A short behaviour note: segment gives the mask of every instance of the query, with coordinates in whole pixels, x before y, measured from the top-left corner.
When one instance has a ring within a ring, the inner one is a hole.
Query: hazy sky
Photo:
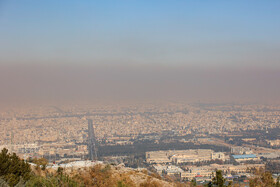
[[[26,98],[33,100],[37,98],[73,99],[112,98],[143,98],[184,99],[192,101],[269,101],[280,103],[280,0],[168,0],[92,0],[88,1],[56,0],[43,1],[39,0],[0,0],[0,100],[19,100]]]
[[[186,0],[105,0],[93,1],[51,0],[45,1],[35,0],[0,0],[0,64],[7,63],[23,64],[30,63],[47,64],[51,63],[96,65],[97,64],[116,65],[120,64],[143,65],[191,66],[202,67],[251,67],[275,69],[280,67],[280,0],[194,0],[190,1]]]

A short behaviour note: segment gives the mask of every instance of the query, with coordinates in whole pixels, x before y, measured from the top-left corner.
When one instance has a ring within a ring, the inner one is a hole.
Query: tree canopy
[[[29,164],[23,160],[18,157],[15,153],[12,154],[8,153],[8,149],[5,148],[1,151],[0,156],[0,177],[2,177],[10,186],[14,186],[19,183],[19,182],[21,179],[25,181],[29,180],[31,176],[31,169]]]

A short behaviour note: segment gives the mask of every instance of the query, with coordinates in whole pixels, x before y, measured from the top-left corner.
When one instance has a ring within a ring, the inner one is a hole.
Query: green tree
[[[278,176],[277,178],[276,187],[280,187],[280,181],[279,183],[280,177]]]
[[[63,172],[63,168],[62,167],[58,167],[57,172],[57,174],[61,175]]]
[[[67,175],[65,175],[61,173],[62,174],[57,175],[42,177],[44,176],[37,176],[35,175],[30,178],[31,179],[27,181],[25,186],[28,187],[57,187],[55,186],[64,187],[74,187],[83,186],[83,185],[77,182]]]
[[[216,172],[216,176],[212,179],[212,182],[213,184],[219,186],[217,187],[221,187],[225,186],[225,180],[222,175],[222,171],[221,170],[217,170]]]
[[[258,176],[252,179],[250,179],[250,181],[249,186],[252,187],[257,187],[261,186],[272,187],[277,186],[277,182],[275,185],[274,180],[271,173],[267,171],[265,172],[264,172]]]
[[[31,175],[31,170],[30,165],[23,160],[18,157],[15,153],[11,154],[7,152],[9,151],[5,148],[1,151],[0,156],[0,177],[4,177],[3,178],[10,186],[14,186],[19,183],[20,179],[22,178],[23,181],[28,181]]]
[[[274,181],[271,173],[269,172],[264,172],[261,177],[261,182],[262,180],[263,184],[265,184],[266,187],[270,187],[274,186]]]
[[[48,163],[48,160],[44,158],[38,158],[40,159],[35,158],[33,161],[34,164],[35,162],[37,171],[40,167],[42,170],[45,170]]]
[[[122,181],[118,181],[117,186],[118,187],[129,187]]]
[[[192,179],[191,182],[191,186],[193,187],[197,186],[196,180],[194,179]]]

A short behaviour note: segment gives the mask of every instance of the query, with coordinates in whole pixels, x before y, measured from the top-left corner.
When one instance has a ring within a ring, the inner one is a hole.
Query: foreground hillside
[[[178,186],[180,185],[173,182],[168,182],[161,179],[161,177],[156,174],[152,173],[148,173],[146,169],[140,170],[136,170],[122,166],[115,166],[102,164],[98,164],[94,166],[89,168],[68,168],[63,170],[63,174],[70,177],[72,180],[76,181],[78,185],[85,186],[96,186],[100,187],[104,186],[115,186],[122,187],[126,186],[133,187],[152,186],[156,187],[159,186],[163,187]],[[49,173],[56,172],[48,168],[47,172]]]
[[[47,162],[43,159],[36,159],[34,164],[30,164],[22,160],[15,154],[10,154],[7,149],[3,149],[0,155],[0,186],[3,187],[13,186],[22,187],[24,186],[29,187],[53,187],[57,186],[70,187],[96,186],[97,187],[147,187],[151,186],[154,187],[187,186],[182,184],[176,183],[171,180],[168,182],[164,180],[158,175],[154,173],[150,173],[145,169],[141,169],[139,170],[125,167],[121,165],[115,166],[96,162],[98,163],[89,167],[85,166],[77,167],[46,167]]]
[[[135,169],[124,167],[122,164],[117,166],[113,165],[105,164],[101,162],[81,161],[69,163],[58,166],[57,165],[47,166],[47,160],[43,159],[33,159],[31,164],[19,158],[15,153],[9,154],[7,149],[3,149],[0,154],[0,187],[48,187],[57,187],[55,186],[64,187],[177,187],[196,186],[196,182],[188,183],[183,183],[175,182],[167,176],[163,180],[158,174],[150,172],[145,169]],[[255,178],[250,179],[250,187],[280,187],[280,178],[279,176],[275,182],[270,172],[264,171],[257,174]],[[226,179],[222,177],[222,170],[217,170],[216,175],[207,186],[225,186]],[[226,186],[241,186],[237,183],[233,184],[231,180]]]

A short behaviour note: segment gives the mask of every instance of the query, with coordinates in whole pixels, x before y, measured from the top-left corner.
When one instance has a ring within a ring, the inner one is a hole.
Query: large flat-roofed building
[[[146,152],[146,161],[149,163],[171,163],[171,162],[176,164],[181,163],[191,163],[203,161],[208,161],[214,159],[219,159],[224,160],[225,158],[224,153],[219,152],[217,153],[210,149],[190,149],[188,150],[176,150],[158,151]]]
[[[258,160],[258,157],[254,154],[245,154],[243,155],[232,155],[233,158],[238,162],[246,161],[251,160]]]
[[[211,154],[211,158],[212,160],[216,160],[216,159],[225,161],[226,159],[225,158],[225,154],[221,152],[214,152]]]
[[[182,169],[178,167],[173,165],[169,165],[169,167],[168,165],[164,171],[167,175],[177,175],[181,176],[181,173],[184,171]]]
[[[154,167],[159,175],[162,175],[163,173],[167,175],[172,175],[176,176],[174,175],[181,177],[181,173],[185,172],[179,167],[174,165],[155,165],[152,167]]]
[[[276,140],[266,140],[267,143],[272,146],[280,146],[280,140],[278,139]]]
[[[248,154],[252,154],[252,150],[249,148],[248,147],[234,146],[235,147],[231,147],[231,153],[234,154],[239,155]]]
[[[189,150],[182,152],[178,152],[174,154],[171,158],[173,163],[177,163],[176,164],[180,163],[197,162],[204,161],[208,161],[212,159],[211,156],[214,151],[210,149],[192,149],[194,150]]]
[[[207,167],[192,167],[187,170],[189,171],[185,171],[181,173],[181,178],[187,180],[193,179],[194,178],[198,176],[205,177],[209,177],[209,178],[213,177],[215,172],[213,172],[212,168],[205,166]]]
[[[151,163],[170,163],[171,161],[170,157],[172,154],[172,152],[170,151],[154,151],[150,152],[146,152],[146,162]]]
[[[198,166],[200,167],[194,166],[185,166],[185,171],[181,173],[181,178],[184,180],[190,180],[198,176],[202,177],[206,177],[211,178],[215,175],[215,171],[217,170],[221,170],[224,174],[229,174],[233,172],[236,173],[240,174],[241,173],[245,173],[249,170],[248,169],[256,168],[255,169],[265,168],[265,165],[263,164],[245,164],[237,165],[227,164],[223,165],[215,164],[210,164],[212,165],[202,166]]]
[[[276,152],[276,151],[272,153],[259,153],[258,156],[260,158],[275,159],[280,157],[280,152]]]

